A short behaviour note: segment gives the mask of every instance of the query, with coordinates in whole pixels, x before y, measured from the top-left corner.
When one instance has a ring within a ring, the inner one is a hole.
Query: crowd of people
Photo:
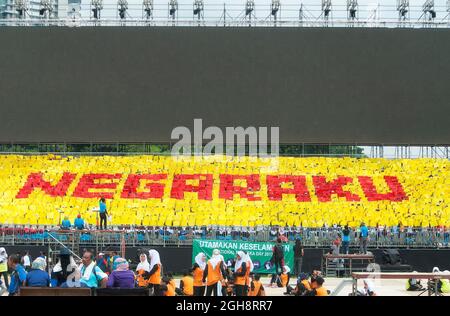
[[[114,288],[124,289],[143,288],[149,290],[150,295],[161,296],[265,296],[265,288],[261,281],[261,275],[254,273],[254,266],[249,254],[243,251],[237,251],[235,258],[227,263],[219,250],[215,248],[209,260],[204,252],[196,255],[193,266],[185,270],[177,285],[173,273],[169,271],[163,273],[163,268],[159,253],[156,249],[140,252],[138,265],[134,271],[130,270],[130,264],[128,260],[119,256],[117,252],[99,253],[96,257],[91,250],[85,250],[82,255],[81,261],[77,261],[71,252],[65,248],[60,251],[58,261],[51,269],[47,269],[48,261],[44,253],[32,261],[30,253],[7,255],[5,248],[0,248],[0,275],[4,279],[0,281],[2,292],[7,291],[11,296],[18,295],[21,287],[56,287],[65,288],[78,287],[94,289],[103,288]],[[306,291],[299,291],[298,286],[294,289],[290,288],[291,270],[284,262],[284,253],[280,238],[273,248],[273,254],[272,261],[276,269],[269,286],[286,288],[286,295],[314,295],[321,296],[329,294],[323,287],[324,280],[320,274],[313,272]],[[11,273],[8,277],[8,269]]]
[[[78,287],[94,289],[102,288],[129,289],[139,288],[148,289],[151,296],[265,296],[266,290],[261,280],[261,275],[254,272],[254,266],[250,255],[244,251],[237,251],[234,258],[226,261],[218,249],[214,249],[210,258],[204,253],[198,253],[191,268],[184,270],[177,286],[172,272],[164,271],[159,252],[155,249],[143,250],[139,253],[139,262],[134,271],[130,269],[130,262],[114,251],[95,254],[90,250],[84,250],[81,260],[77,260],[67,248],[62,248],[59,254],[59,260],[51,269],[47,269],[49,263],[44,251],[33,261],[28,251],[21,255],[17,253],[9,256],[4,248],[0,248],[0,295],[7,290],[10,295],[18,295],[21,287],[54,287],[67,288]],[[293,270],[286,264],[283,243],[287,241],[281,234],[272,249],[272,255],[268,269],[275,268],[267,287],[287,289],[283,295],[298,296],[326,296],[330,294],[324,285],[325,280],[320,270],[314,270],[309,274],[304,273],[302,267],[304,249],[301,239],[296,239],[294,247],[294,265]],[[348,254],[348,236],[351,230],[345,226],[334,242],[330,251],[334,254]],[[366,253],[367,227],[362,222],[359,229],[360,253]],[[362,296],[376,296],[372,282],[364,279],[364,288],[356,294]],[[406,288],[409,292],[423,290],[419,280],[409,279]],[[450,291],[448,280],[439,280],[438,289],[444,293]],[[292,279],[297,279],[293,285]]]
[[[283,254],[279,252],[278,247],[281,240],[273,247],[272,263],[278,262],[269,284],[265,286],[261,280],[262,276],[254,272],[253,262],[249,254],[243,251],[237,251],[234,260],[226,262],[218,249],[214,249],[209,260],[205,253],[198,253],[191,268],[184,270],[178,284],[176,283],[173,272],[163,272],[163,265],[158,251],[154,249],[140,253],[139,263],[133,272],[128,261],[115,252],[100,253],[95,257],[93,251],[85,250],[79,263],[69,250],[63,248],[60,253],[58,262],[51,269],[47,271],[47,259],[44,253],[32,261],[28,252],[22,256],[15,254],[8,256],[4,247],[0,249],[0,296],[7,291],[10,296],[19,295],[21,287],[48,287],[71,288],[76,287],[94,289],[110,288],[117,289],[148,289],[151,296],[266,296],[266,287],[285,288],[284,296],[327,296],[331,293],[325,286],[325,279],[320,270],[314,270],[309,274],[303,272],[295,273],[284,262]],[[408,279],[406,286],[406,291],[424,291],[435,286],[429,284],[424,288],[419,279]],[[377,296],[372,280],[363,280],[364,287],[355,294],[361,296]],[[437,286],[439,293],[450,293],[450,286],[447,279],[437,280]],[[440,272],[436,267],[432,272]],[[293,286],[292,279],[296,279]],[[8,268],[11,273],[8,277]]]

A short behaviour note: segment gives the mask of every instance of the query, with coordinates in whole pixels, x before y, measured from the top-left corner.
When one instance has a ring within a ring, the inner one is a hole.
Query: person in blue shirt
[[[87,251],[83,253],[82,262],[83,264],[80,271],[81,275],[80,283],[81,287],[96,288],[98,287],[105,288],[107,283],[108,277],[96,264],[94,260],[94,256],[91,252]]]
[[[74,220],[74,224],[75,228],[79,230],[83,230],[84,228],[84,220],[82,219],[80,214],[78,214],[76,219]]]
[[[49,275],[46,271],[46,262],[44,258],[39,257],[33,261],[31,269],[28,273],[26,277],[26,280],[25,285],[31,287],[49,287],[50,283],[50,279]]]
[[[10,268],[13,272],[11,274],[11,279],[8,291],[10,296],[18,295],[20,287],[24,285],[26,280],[27,273],[24,268],[20,263],[20,258],[16,255],[11,255],[8,260],[8,264]]]
[[[360,253],[363,254],[367,254],[367,247],[368,233],[368,229],[365,223],[361,223],[360,228]]]
[[[121,257],[116,253],[118,252],[114,251],[112,253],[112,271],[114,271],[118,268],[117,267],[115,263],[115,261],[119,258]]]
[[[62,229],[70,229],[71,227],[71,223],[68,218],[69,217],[65,217],[63,221],[62,222],[62,226],[61,224]]]
[[[101,270],[107,274],[108,274],[108,263],[106,259],[105,258],[104,253],[99,253],[97,257],[96,263],[97,265]]]
[[[103,226],[106,231],[107,227],[107,214],[108,216],[105,199],[104,197],[100,198],[99,205],[100,223],[100,230],[104,229],[103,228]],[[103,225],[104,223],[104,227]]]

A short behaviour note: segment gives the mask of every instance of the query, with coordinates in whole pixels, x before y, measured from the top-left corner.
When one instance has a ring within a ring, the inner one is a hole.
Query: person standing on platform
[[[350,230],[348,226],[349,225],[346,225],[343,230],[342,233],[342,254],[347,254],[349,253],[350,235]]]
[[[101,197],[99,203],[100,224],[100,230],[107,229],[107,218],[108,214],[106,204],[105,198]]]
[[[360,253],[363,254],[367,254],[367,249],[368,233],[368,229],[365,223],[361,223],[360,228]]]

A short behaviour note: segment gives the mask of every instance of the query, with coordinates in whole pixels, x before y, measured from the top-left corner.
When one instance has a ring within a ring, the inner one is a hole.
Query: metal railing
[[[266,227],[260,227],[256,229],[204,228],[160,228],[130,228],[105,231],[93,230],[44,230],[15,227],[13,228],[0,228],[0,245],[50,245],[55,244],[55,238],[58,244],[75,244],[100,249],[113,246],[120,246],[123,237],[127,246],[135,247],[146,246],[162,246],[179,247],[192,245],[193,239],[228,240],[233,240],[259,242],[274,242],[280,234],[288,241],[292,242],[297,239],[301,239],[304,246],[317,248],[330,247],[333,241],[343,234],[340,228],[304,229],[289,231],[279,234],[274,228]],[[383,231],[373,228],[369,230],[368,248],[450,248],[449,230],[433,228],[428,229],[414,228],[399,231],[392,227]],[[354,230],[350,236],[350,247],[359,247],[358,233]]]
[[[165,27],[169,26],[188,27],[199,27],[197,21],[189,20],[177,20],[176,25],[170,20],[150,21],[142,19],[130,19],[122,21],[115,19],[102,19],[101,21],[86,19],[79,19],[75,20],[65,19],[54,19],[45,21],[41,20],[2,19],[1,19],[0,20],[0,26],[12,26],[30,27],[41,26],[64,27],[97,27],[101,26],[106,27],[111,26],[134,27]],[[450,23],[446,21],[436,21],[422,22],[418,21],[402,22],[386,20],[372,21],[358,21],[334,20],[325,24],[323,21],[312,20],[299,22],[294,20],[278,20],[276,27],[344,27],[375,28],[450,28]],[[220,25],[220,21],[216,20],[205,20],[200,27],[249,27],[249,24],[241,21],[232,21],[226,22],[226,25]],[[255,21],[251,23],[251,27],[274,27],[274,23],[269,21]]]
[[[279,157],[342,157],[365,158],[409,159],[421,158],[444,159],[450,159],[450,145],[432,145],[422,146],[410,145],[386,146],[381,144],[377,145],[351,144],[313,144],[301,143],[299,144],[280,144],[279,153]],[[83,156],[129,156],[144,155],[167,156],[172,156],[171,148],[173,144],[159,144],[153,143],[131,144],[118,143],[102,144],[96,144],[92,143],[80,144],[61,143],[57,144],[42,144],[38,143],[28,144],[0,143],[0,155],[46,155],[50,154],[64,156],[72,156],[76,157]],[[97,146],[107,146],[107,151],[101,150],[96,150]],[[80,145],[87,147],[82,150],[75,148]],[[132,146],[131,152],[128,146]]]

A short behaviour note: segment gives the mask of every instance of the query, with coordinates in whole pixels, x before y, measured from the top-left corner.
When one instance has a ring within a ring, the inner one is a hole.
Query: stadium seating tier
[[[357,226],[363,221],[370,226],[382,225],[429,226],[450,226],[450,162],[445,159],[387,159],[325,158],[321,157],[301,158],[286,157],[276,158],[233,157],[215,156],[204,157],[132,156],[109,156],[1,155],[0,160],[0,224],[24,224],[41,225],[58,224],[65,215],[72,221],[79,212],[88,223],[96,224],[98,197],[106,196],[112,224],[131,224],[151,226],[189,226],[200,225],[245,226],[270,225],[316,227],[335,224]]]

